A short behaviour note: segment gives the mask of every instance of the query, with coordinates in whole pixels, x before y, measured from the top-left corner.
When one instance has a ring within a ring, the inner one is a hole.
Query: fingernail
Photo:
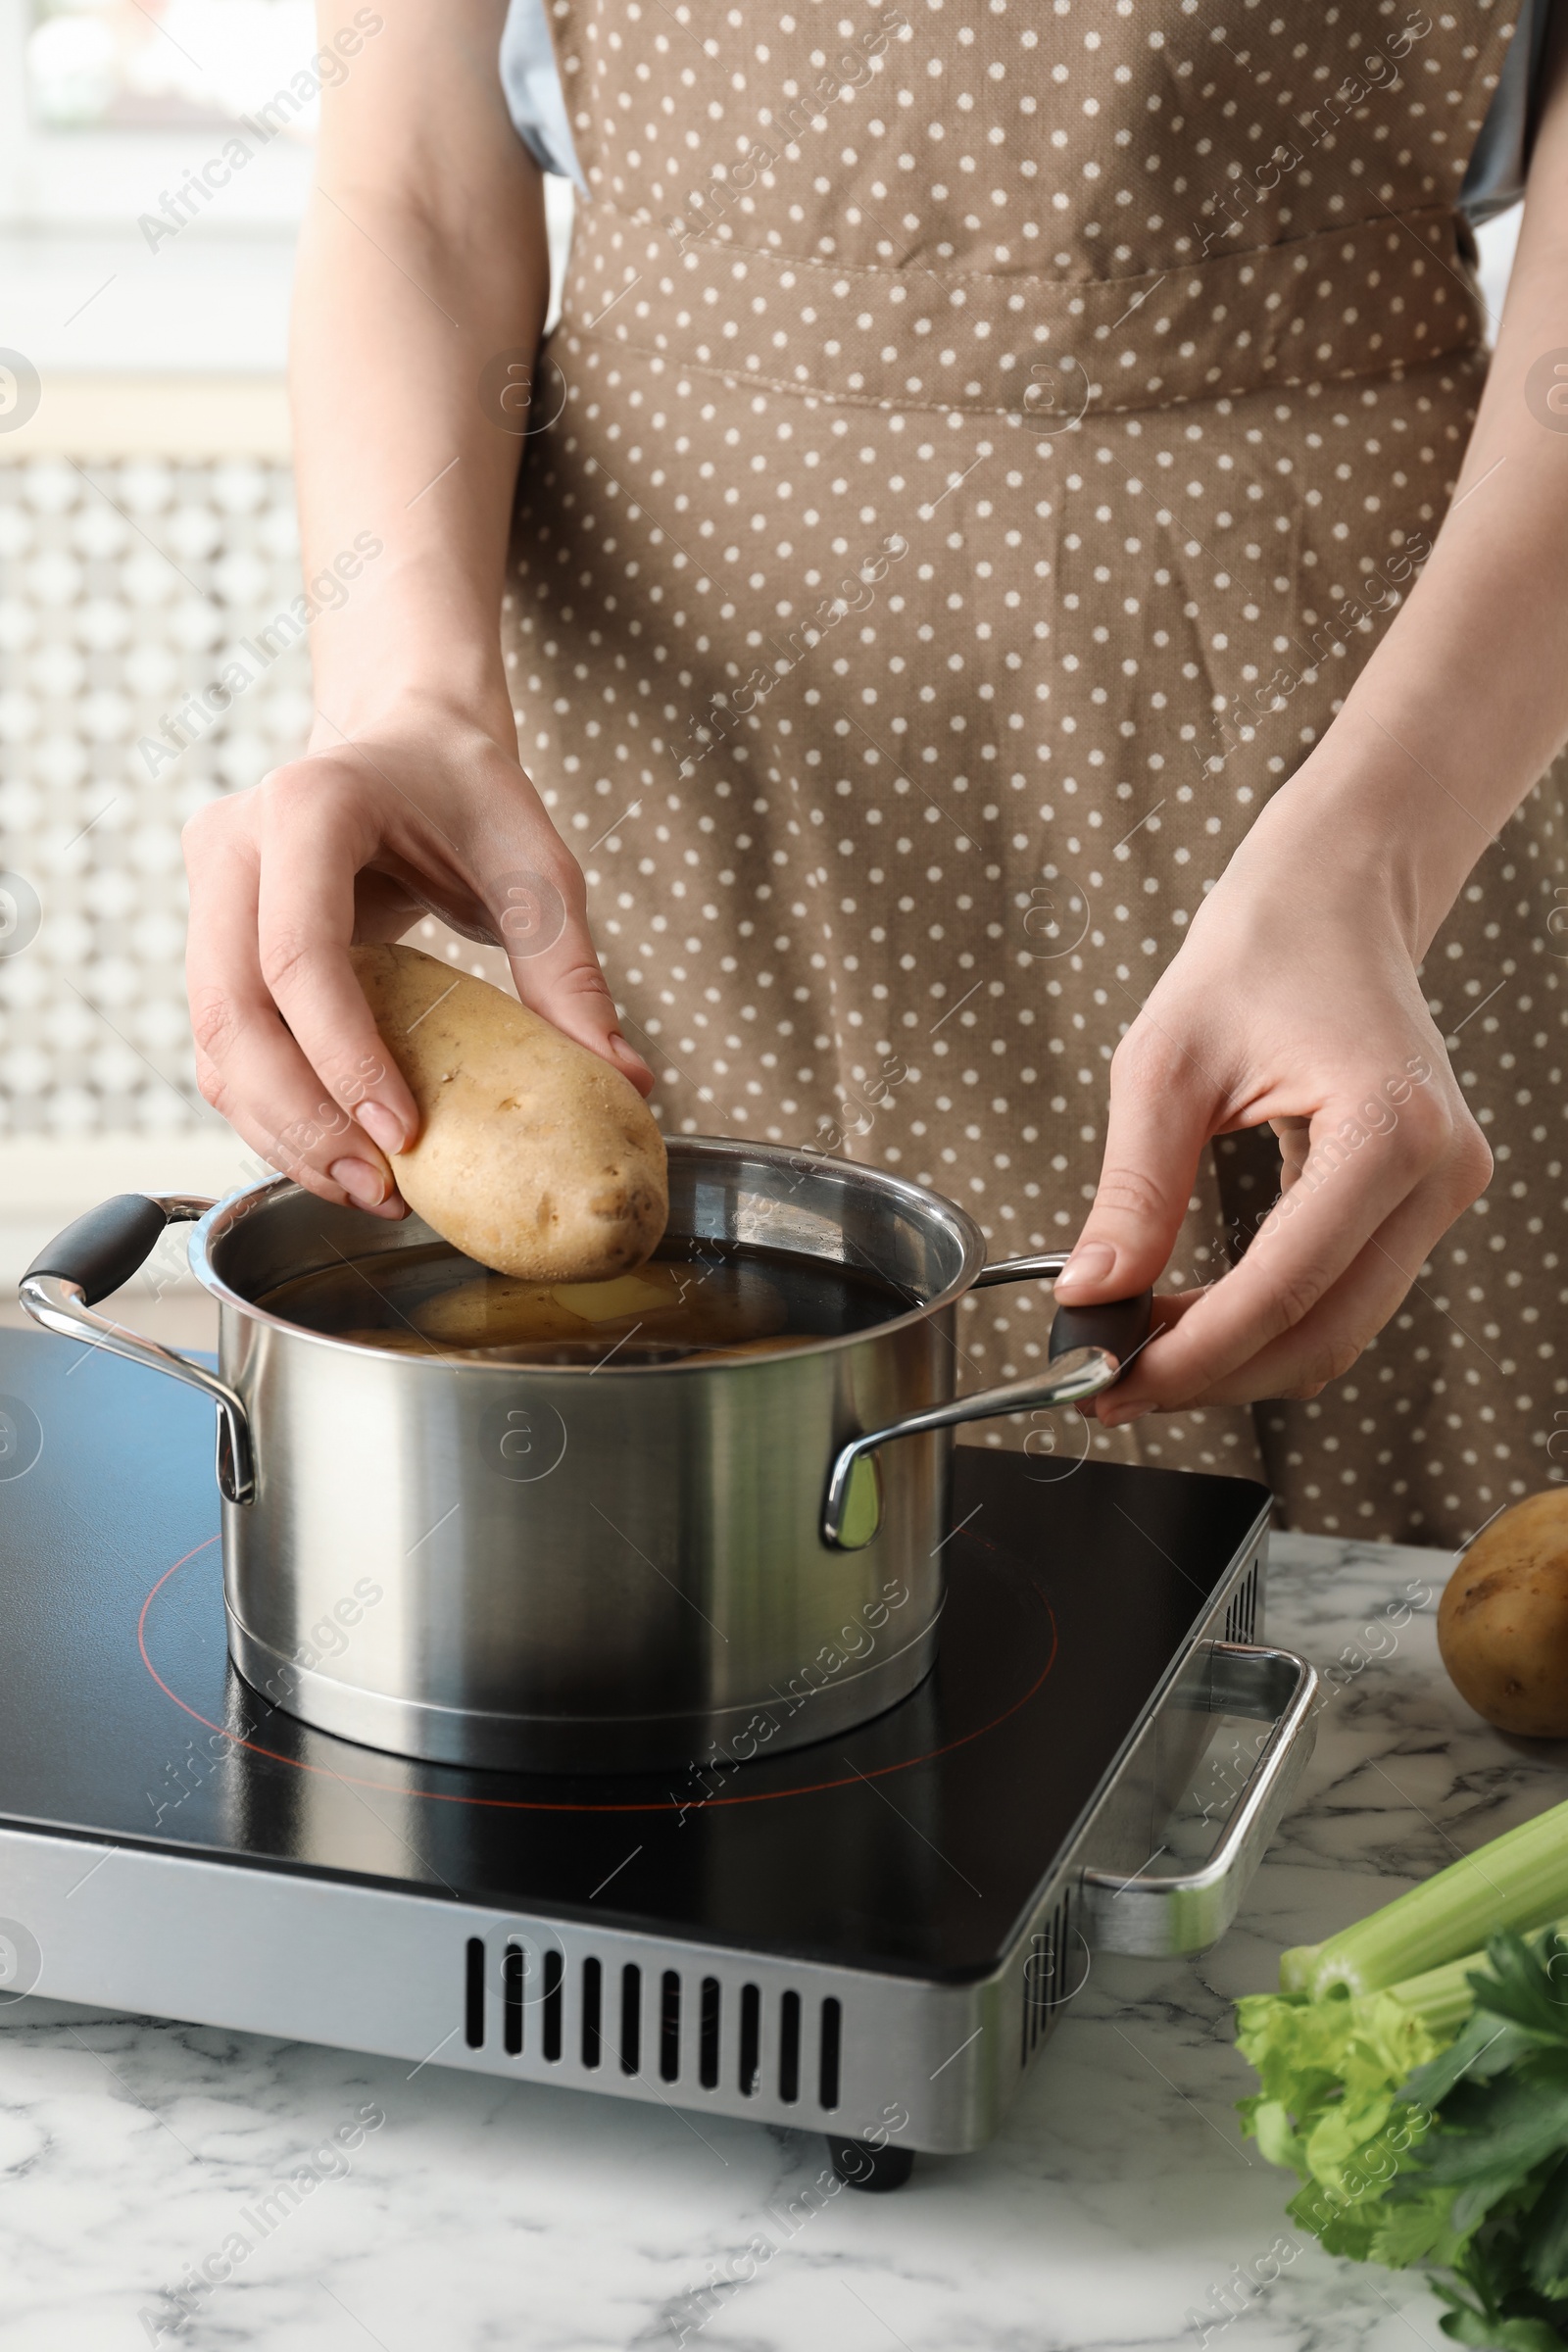
[[[1115,1262],[1115,1252],[1113,1247],[1103,1242],[1089,1242],[1077,1246],[1056,1281],[1055,1288],[1059,1293],[1063,1288],[1102,1281],[1109,1276]]]
[[[365,1101],[356,1107],[354,1115],[372,1141],[388,1153],[402,1152],[405,1136],[402,1121],[386,1107],[372,1101]]]
[[[632,1048],[621,1032],[611,1032],[608,1041],[612,1051],[624,1064],[633,1065],[652,1076],[650,1066],[636,1049]]]
[[[378,1207],[387,1198],[389,1188],[386,1179],[380,1171],[367,1162],[353,1158],[342,1158],[331,1164],[328,1173],[357,1205],[367,1208]]]
[[[1102,1425],[1109,1430],[1130,1425],[1147,1416],[1152,1408],[1147,1404],[1124,1404],[1109,1406],[1102,1417]]]

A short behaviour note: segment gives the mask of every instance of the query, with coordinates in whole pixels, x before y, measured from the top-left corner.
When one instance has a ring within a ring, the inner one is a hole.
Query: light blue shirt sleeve
[[[520,138],[542,170],[570,180],[584,197],[589,192],[576,157],[543,0],[510,0],[499,52],[502,83],[512,119]]]
[[[1544,94],[1545,43],[1553,0],[1519,0],[1516,28],[1461,187],[1457,207],[1474,225],[1508,208],[1522,196]]]

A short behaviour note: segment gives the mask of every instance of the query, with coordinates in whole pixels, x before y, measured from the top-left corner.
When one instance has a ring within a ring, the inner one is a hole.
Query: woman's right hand
[[[184,829],[191,899],[186,973],[201,1092],[250,1145],[318,1198],[397,1217],[406,1213],[386,1155],[414,1141],[419,1121],[411,1092],[383,1046],[347,956],[351,943],[396,941],[426,911],[467,936],[505,949],[521,1002],[624,1073],[646,1096],[653,1075],[624,1038],[587,928],[583,874],[555,830],[511,743],[438,701],[410,698],[350,739],[319,743],[247,792],[208,804]]]

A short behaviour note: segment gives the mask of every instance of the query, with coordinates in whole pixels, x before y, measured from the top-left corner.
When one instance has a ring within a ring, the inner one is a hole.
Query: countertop
[[[1042,2352],[1226,2344],[1226,2351],[1444,2352],[1436,2303],[1421,2278],[1332,2261],[1284,2218],[1293,2183],[1241,2139],[1233,2103],[1253,2082],[1231,2045],[1231,1998],[1272,1984],[1280,1947],[1318,1937],[1562,1795],[1568,1746],[1510,1741],[1477,1721],[1448,1686],[1436,1657],[1434,1612],[1450,1561],[1436,1553],[1276,1536],[1267,1607],[1269,1636],[1335,1669],[1307,1776],[1234,1929],[1199,1961],[1097,1960],[993,2145],[967,2158],[920,2158],[908,2186],[887,2197],[822,2193],[823,2142],[813,2135],[641,2106],[336,2051],[26,1999],[0,2012],[0,2352],[118,2352],[150,2342],[308,2352],[456,2352],[496,2345],[547,2352],[695,2345],[713,2352]],[[223,2243],[243,2210],[364,2112],[381,2118],[177,2331],[154,2334],[166,2288]],[[1206,1768],[1193,1810],[1221,1803],[1229,1782],[1223,1760]]]

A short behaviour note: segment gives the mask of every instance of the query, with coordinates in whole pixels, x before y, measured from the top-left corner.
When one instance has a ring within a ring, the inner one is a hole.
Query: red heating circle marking
[[[1027,1704],[1038,1692],[1057,1662],[1058,1633],[1054,1616],[1044,1596],[1037,1594],[1051,1626],[1051,1644],[1044,1666],[1027,1690],[988,1722],[929,1751],[867,1771],[784,1788],[682,1801],[673,1799],[617,1803],[506,1799],[420,1788],[401,1788],[386,1782],[346,1773],[283,1754],[235,1734],[202,1714],[168,1685],[152,1662],[146,1643],[146,1621],[157,1595],[176,1573],[220,1539],[216,1534],[175,1561],[150,1589],[138,1616],[137,1641],[144,1667],[155,1684],[182,1712],[234,1745],[280,1764],[353,1787],[363,1787],[393,1794],[419,1796],[435,1802],[495,1809],[565,1813],[680,1813],[748,1805],[823,1792],[898,1774],[957,1750],[990,1734]]]

